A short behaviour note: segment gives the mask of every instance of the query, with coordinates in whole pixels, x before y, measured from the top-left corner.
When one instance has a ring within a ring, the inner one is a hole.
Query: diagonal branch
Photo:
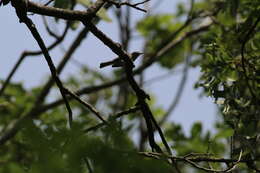
[[[159,152],[162,152],[161,148],[157,145],[154,138],[153,129],[153,123],[157,129],[158,130],[163,143],[167,150],[170,155],[171,151],[169,146],[165,139],[165,138],[159,126],[156,122],[148,105],[145,100],[150,98],[149,97],[138,85],[133,76],[133,67],[134,67],[133,63],[130,58],[130,55],[129,55],[122,49],[120,44],[116,43],[108,37],[94,25],[90,22],[84,22],[84,25],[99,39],[116,54],[123,59],[124,63],[124,68],[126,75],[127,80],[130,85],[134,91],[137,97],[138,101],[137,105],[140,105],[144,118],[145,118],[148,130],[148,135],[151,148],[154,149]]]
[[[173,101],[170,105],[167,111],[163,116],[161,120],[159,121],[159,125],[161,125],[165,123],[168,118],[175,109],[179,102],[183,93],[187,79],[189,67],[189,61],[190,57],[188,54],[188,58],[187,56],[185,64],[183,71],[183,73],[180,83],[176,92],[176,96],[174,97]]]
[[[146,58],[150,60],[135,70],[133,72],[134,75],[140,74],[141,73],[147,68],[162,57],[169,51],[181,43],[185,40],[195,35],[200,34],[200,33],[208,30],[212,24],[208,24],[210,25],[203,26],[201,27],[187,32],[182,36],[176,39],[171,40],[163,47],[159,50],[157,51],[160,53],[151,54],[153,55],[148,55]],[[100,85],[88,87],[85,87],[77,91],[76,92],[77,95],[81,95],[99,91],[105,89],[112,87],[118,84],[126,81],[126,77],[121,77],[120,79],[116,79],[116,80],[105,83]],[[63,102],[60,98],[59,100],[53,101],[53,102],[43,106],[41,109],[41,113],[54,107],[57,106],[61,105]]]
[[[127,110],[120,112],[115,115],[110,118],[112,119],[117,119],[125,115],[136,112],[141,109],[140,108],[139,106],[135,106],[135,107],[130,108]],[[101,123],[100,123],[94,126],[88,128],[84,130],[82,130],[86,133],[88,133],[88,132],[96,130],[104,126],[105,125],[107,124],[103,122]]]
[[[17,133],[23,126],[26,121],[31,118],[34,117],[38,116],[40,114],[41,106],[41,105],[43,101],[41,98],[45,99],[44,98],[46,97],[38,97],[38,98],[31,110],[25,112],[21,115],[19,119],[15,120],[9,124],[7,129],[0,137],[0,145],[2,145],[17,134]],[[92,19],[92,17],[95,17],[95,13],[101,8],[104,3],[103,0],[98,0],[92,7],[91,6],[87,12],[89,18],[86,19]],[[30,7],[30,3],[29,1],[29,5]],[[27,18],[26,14],[25,17]],[[18,3],[20,3],[19,0]],[[63,102],[64,101],[60,102],[63,103]],[[108,5],[107,7],[109,7]],[[25,20],[27,20],[26,18]],[[47,52],[48,54],[48,51]]]
[[[81,97],[78,96],[74,93],[68,89],[66,88],[64,88],[65,92],[71,96],[73,98],[86,107],[93,113],[104,123],[106,123],[106,122],[100,114],[93,106],[86,102],[79,98]]]
[[[24,51],[20,56],[18,60],[15,64],[11,71],[8,75],[3,84],[0,90],[0,97],[3,94],[6,88],[9,84],[11,80],[15,73],[18,69],[27,56],[36,56],[42,54],[42,51],[40,50],[36,51]],[[69,27],[69,23],[67,22],[66,26],[61,36],[60,36],[47,48],[48,50],[49,51],[54,48],[58,45],[63,41],[65,37],[68,32]]]
[[[28,28],[36,41],[41,49],[46,60],[52,75],[53,79],[55,80],[56,84],[58,87],[65,103],[67,110],[69,114],[69,120],[70,128],[72,125],[72,111],[70,107],[69,103],[66,97],[66,93],[65,93],[63,85],[57,73],[56,68],[51,58],[43,40],[40,35],[33,22],[27,16],[27,8],[26,10],[28,1],[24,1],[14,0],[12,2],[12,6],[15,8],[16,12],[17,15],[21,23],[25,23]]]
[[[188,38],[189,38],[202,32],[204,32],[208,30],[213,24],[212,21],[211,23],[204,25],[198,28],[192,30],[185,33],[181,36],[176,39],[171,40],[163,47],[162,48],[151,55],[148,55],[148,57],[143,57],[149,60],[144,63],[144,64],[135,70],[135,73],[139,73],[143,71],[145,69],[150,66],[155,62],[159,60],[167,53],[173,48],[177,46],[182,43],[182,42]]]

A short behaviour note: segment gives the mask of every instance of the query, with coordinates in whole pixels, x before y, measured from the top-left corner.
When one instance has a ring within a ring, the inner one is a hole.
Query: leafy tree
[[[189,6],[181,2],[174,14],[159,14],[153,13],[153,8],[144,10],[143,5],[151,2],[145,1],[141,2],[105,0],[92,1],[88,0],[57,0],[42,4],[30,1],[8,0],[1,0],[0,5],[11,3],[21,23],[24,23],[40,47],[40,51],[26,51],[21,54],[18,61],[6,79],[2,80],[0,94],[1,133],[0,138],[0,172],[6,173],[17,172],[56,172],[114,172],[205,172],[259,172],[260,167],[259,158],[260,154],[259,141],[260,123],[259,119],[260,109],[260,31],[260,0],[205,0],[197,1],[191,0]],[[184,133],[181,125],[167,121],[172,111],[177,105],[185,84],[188,69],[194,67],[201,68],[201,74],[194,88],[203,87],[203,95],[213,97],[218,108],[219,119],[216,123],[214,132],[209,131],[203,132],[203,123],[194,123],[188,135]],[[104,75],[101,71],[92,69],[86,64],[81,64],[81,71],[79,75],[70,77],[63,81],[58,77],[68,62],[72,61],[71,56],[79,47],[81,42],[86,39],[89,31],[112,51],[119,56],[118,60],[123,66],[114,70],[110,76]],[[153,64],[158,64],[161,68],[170,72],[178,67],[183,66],[183,78],[180,84],[178,93],[168,111],[156,106],[156,98],[142,87],[145,80],[144,72]],[[25,58],[43,54],[49,66],[51,76],[47,82],[35,88],[25,89],[24,84],[9,82]],[[56,40],[50,45],[46,46],[38,32],[37,27],[26,13],[53,17],[58,24],[62,22],[66,25],[62,35],[56,35],[43,17],[43,21],[46,31]],[[55,67],[48,52],[58,47],[66,37],[69,29],[78,34],[59,64]],[[115,42],[99,29],[96,25],[102,21],[112,22],[107,14],[108,10],[114,12],[118,23],[120,35],[120,43]],[[129,47],[133,37],[133,30],[137,31],[144,40],[143,49],[144,57],[139,65],[132,62]],[[146,16],[136,23],[131,22],[131,14],[147,12]],[[105,116],[98,111],[101,104],[106,113],[113,112],[110,116]],[[49,95],[51,91],[59,93],[57,97]],[[138,134],[140,139],[133,138],[131,134]],[[80,96],[84,95],[88,97],[87,101]],[[70,88],[78,88],[74,92]],[[50,102],[49,98],[55,101]]]

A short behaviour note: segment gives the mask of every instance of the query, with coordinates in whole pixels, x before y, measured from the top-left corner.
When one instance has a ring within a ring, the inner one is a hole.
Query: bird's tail
[[[111,61],[107,62],[100,63],[100,68],[102,68],[112,65],[114,63]]]

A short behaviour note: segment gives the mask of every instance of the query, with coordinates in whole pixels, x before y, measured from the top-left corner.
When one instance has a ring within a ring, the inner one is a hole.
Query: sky
[[[24,24],[20,24],[11,5],[0,8],[0,18],[1,22],[0,31],[0,79],[5,79],[10,70],[18,59],[20,54],[25,50],[38,50],[38,46],[27,29]],[[188,81],[184,88],[184,92],[179,104],[172,114],[170,120],[183,125],[185,132],[188,132],[193,122],[201,121],[205,129],[212,129],[214,121],[216,120],[216,108],[214,105],[213,100],[204,96],[200,97],[201,90],[194,90],[194,85],[199,76],[200,68],[189,70],[188,77]],[[50,73],[47,64],[42,56],[36,57],[28,57],[16,73],[12,81],[19,82],[23,82],[27,88],[39,85],[46,80]],[[99,63],[109,59],[115,55],[98,40],[90,34],[87,39],[83,42],[78,50],[73,54],[73,58],[83,63],[87,64],[94,69],[98,69]],[[145,91],[153,93],[158,100],[157,105],[163,108],[167,109],[175,96],[181,77],[181,73],[173,73],[169,78],[163,79],[158,82],[151,83],[144,86]],[[114,40],[118,40],[117,26],[114,22],[110,23],[103,22],[97,26]],[[160,13],[172,13],[175,9],[177,1],[167,0],[161,0],[161,5],[157,5],[157,9],[153,12]],[[47,46],[53,41],[44,31],[40,16],[29,14],[30,18],[34,21],[42,36]],[[167,73],[167,71],[162,69],[158,65],[154,65],[144,74],[147,80],[152,79],[157,76]],[[71,74],[76,74],[79,68],[70,62],[60,77],[64,79]],[[56,65],[62,57],[62,52],[59,48],[49,53]],[[63,44],[66,50],[74,39],[76,32],[70,31],[68,36]],[[138,50],[142,45],[142,40],[136,40],[131,45],[131,50]],[[134,20],[137,20],[144,15],[137,11],[134,11]],[[102,71],[106,74],[110,73],[110,69],[105,69]],[[113,14],[109,11],[109,16],[113,19]],[[151,0],[152,4],[157,4],[155,0]]]

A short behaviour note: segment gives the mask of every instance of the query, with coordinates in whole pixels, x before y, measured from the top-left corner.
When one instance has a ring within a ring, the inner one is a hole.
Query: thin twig
[[[135,113],[136,111],[140,110],[140,107],[138,106],[134,106],[136,107],[129,108],[129,109],[118,113],[112,116],[111,119],[117,119],[123,116],[131,113]],[[89,133],[88,132],[96,130],[102,127],[108,123],[101,122],[103,123],[101,123],[96,125],[88,128],[84,130],[85,133]]]
[[[228,172],[232,171],[239,163],[246,163],[250,161],[248,160],[242,160],[242,150],[237,160],[233,159],[216,158],[206,157],[194,157],[196,158],[180,157],[174,156],[151,152],[139,152],[140,155],[142,155],[153,158],[165,160],[165,156],[166,158],[170,158],[176,161],[177,162],[185,162],[190,164],[194,167],[198,169],[202,170],[206,172],[218,172],[216,173]],[[232,166],[227,168],[223,170],[218,170],[205,168],[197,164],[197,162],[206,162],[225,163],[232,163]]]
[[[147,59],[149,59],[149,61],[145,62],[145,63],[135,70],[134,69],[133,75],[136,75],[141,73],[142,72],[151,65],[162,57],[170,50],[176,46],[180,44],[185,40],[191,37],[204,31],[207,31],[212,24],[208,24],[210,25],[203,26],[199,28],[186,32],[184,35],[179,38],[172,40],[171,40],[155,54],[153,55],[148,55]],[[126,82],[126,77],[121,77],[121,78],[102,84],[95,86],[88,87],[84,87],[76,92],[77,95],[81,95],[106,89],[119,84],[119,83]],[[63,103],[62,99],[59,99],[43,106],[41,110],[41,112],[43,112],[52,108],[60,105]]]
[[[128,2],[116,2],[112,0],[105,0],[109,3],[110,3],[114,5],[118,8],[119,8],[124,5],[129,6],[143,12],[147,12],[147,11],[137,6],[143,4],[151,0],[146,0],[138,3],[132,4]]]
[[[160,148],[156,143],[154,139],[153,128],[152,124],[155,120],[151,119],[153,116],[149,107],[145,101],[145,99],[149,98],[149,97],[138,85],[133,76],[133,68],[134,66],[129,55],[122,49],[120,44],[116,43],[113,41],[108,37],[94,25],[90,22],[84,21],[83,24],[99,39],[115,53],[120,57],[122,58],[125,63],[124,64],[124,68],[126,75],[127,80],[130,85],[134,91],[137,97],[138,101],[138,103],[141,107],[142,112],[147,124],[148,131],[149,135],[149,141],[152,148],[159,152],[163,152]],[[160,135],[162,139],[165,137]]]
[[[41,48],[43,52],[43,54],[47,62],[53,78],[59,89],[65,103],[67,110],[69,114],[69,124],[71,128],[72,126],[72,111],[70,107],[69,103],[67,99],[66,94],[64,91],[64,87],[57,73],[56,68],[52,60],[44,43],[36,28],[34,24],[28,20],[29,21],[25,23],[30,30],[32,34],[36,40],[38,44]]]
[[[40,106],[36,104],[38,108],[34,108],[30,111],[25,113],[25,115],[22,115],[22,118],[18,119],[15,124],[10,125],[7,131],[2,134],[0,138],[0,145],[3,144],[14,136],[16,135],[17,131],[21,128],[24,121],[24,119],[28,119],[29,117],[34,116],[35,117],[48,110],[52,108],[60,105],[64,103],[62,99],[60,99],[48,104],[41,107]],[[160,59],[163,55],[183,41],[191,37],[204,31],[207,31],[212,24],[207,25],[209,26],[203,26],[185,33],[183,36],[175,40],[169,40],[171,41],[164,46],[166,47],[161,48],[157,54],[151,55],[149,59],[156,59],[152,62],[147,62],[134,71],[133,75],[139,74],[151,65],[155,61]],[[98,91],[114,86],[118,84],[126,81],[126,77],[122,77],[122,78],[109,82],[100,85],[88,87],[85,87],[81,89],[76,92],[77,95],[81,95],[89,93]],[[40,11],[43,10],[45,14],[48,10],[49,9],[45,9],[40,6],[35,7],[33,3],[33,5],[36,11]],[[57,9],[52,9],[56,15],[56,10]]]
[[[85,158],[83,159],[86,164],[87,168],[89,173],[93,173],[93,170],[91,166],[90,162],[88,158]]]
[[[60,63],[58,64],[57,69],[57,74],[60,74],[63,70],[64,69],[66,64],[68,63],[71,58],[73,53],[75,52],[87,35],[88,34],[88,30],[85,28],[83,28],[76,37],[75,39],[69,47],[67,51],[64,55]],[[43,87],[43,88],[37,99],[39,102],[43,102],[50,91],[52,87],[55,82],[53,78],[49,78],[49,79]]]
[[[186,61],[184,65],[183,74],[181,80],[181,81],[176,92],[176,96],[174,97],[173,101],[169,107],[166,112],[162,117],[162,118],[159,122],[160,127],[164,122],[165,122],[175,109],[178,104],[183,93],[185,87],[184,87],[187,80],[189,65],[189,61],[190,57],[189,55],[186,59]]]
[[[41,37],[32,20],[27,17],[27,2],[25,1],[13,0],[12,3],[16,11],[17,17],[19,18],[20,22],[24,23],[28,28],[36,41],[41,49],[51,72],[52,76],[56,83],[59,89],[65,103],[67,110],[69,114],[69,122],[70,128],[72,125],[72,111],[70,107],[69,103],[66,97],[66,93],[64,92],[64,88],[62,83],[58,75],[57,74],[56,68],[50,56],[47,48],[46,47],[44,42]]]
[[[6,88],[9,84],[11,80],[11,79],[17,70],[18,69],[25,58],[26,55],[25,52],[23,52],[16,63],[15,64],[11,71],[5,80],[1,87],[0,92],[0,96],[3,94]]]
[[[182,43],[182,42],[188,38],[189,38],[200,33],[208,30],[213,24],[214,23],[211,23],[204,25],[200,27],[184,33],[184,34],[177,38],[172,40],[169,40],[169,42],[165,44],[164,45],[163,47],[151,55],[146,55],[149,57],[143,57],[147,59],[148,59],[145,63],[138,68],[136,69],[134,73],[139,73],[143,71],[145,69],[151,65],[155,62],[160,60],[163,56],[175,47]]]
[[[59,36],[51,30],[48,24],[47,20],[45,16],[42,16],[44,27],[45,25],[45,28],[49,35],[57,39],[59,38]]]
[[[80,96],[80,95],[87,94],[92,92],[96,92],[101,90],[106,89],[113,86],[117,85],[123,82],[126,82],[125,78],[121,78],[123,79],[115,80],[110,82],[104,83],[100,85],[94,86],[83,87],[83,88],[75,92],[76,94]],[[52,102],[48,104],[44,105],[40,108],[39,113],[42,113],[46,111],[62,104],[63,102],[62,98]],[[72,99],[70,96],[68,99]]]
[[[42,51],[40,50],[36,51],[24,51],[20,56],[16,63],[9,74],[8,75],[3,84],[0,90],[0,97],[4,92],[4,91],[9,84],[11,80],[15,73],[18,69],[27,56],[36,56],[42,54]],[[63,41],[65,37],[68,32],[69,27],[69,23],[67,22],[66,26],[62,35],[49,46],[47,47],[48,51],[52,50],[54,48],[58,45]]]
[[[107,123],[97,110],[91,105],[85,101],[84,101],[78,96],[74,93],[68,89],[66,88],[64,88],[65,92],[68,94],[80,103],[86,107],[100,119],[103,123]]]
[[[39,116],[42,112],[42,110],[43,110],[41,105],[45,97],[38,97],[37,100],[31,110],[24,112],[20,117],[9,124],[7,129],[0,137],[0,145],[2,145],[15,136],[20,129],[23,128],[25,122],[30,118]],[[95,17],[96,12],[99,10],[104,3],[103,0],[99,0],[86,12],[78,12],[83,16],[79,15],[79,17],[77,12],[75,13],[71,10],[65,11],[68,12],[70,17],[68,17],[68,18],[72,17],[74,19],[72,16],[76,15],[77,16],[83,20],[84,19],[85,20],[89,19],[90,20]],[[49,11],[51,15],[52,14],[54,13],[63,16],[63,13],[59,14],[60,9],[45,7],[40,5],[29,1],[28,8],[29,9],[33,11],[34,10],[40,13],[42,12],[44,13]],[[60,100],[59,105],[63,103],[63,100]],[[88,87],[95,90],[96,88]],[[106,7],[108,8],[111,6],[107,5]],[[113,84],[113,82],[109,84],[109,85]],[[45,109],[45,111],[47,110],[49,109]]]

